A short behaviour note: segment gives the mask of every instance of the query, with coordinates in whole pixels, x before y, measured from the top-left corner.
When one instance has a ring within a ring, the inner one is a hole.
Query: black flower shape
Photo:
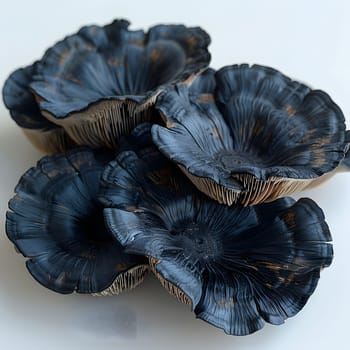
[[[215,74],[216,86],[212,94],[192,94],[186,85],[169,86],[158,98],[156,106],[165,118],[167,128],[156,125],[152,129],[154,141],[163,153],[178,164],[184,172],[199,189],[219,202],[231,205],[236,202],[246,205],[273,200],[281,196],[300,191],[317,178],[335,169],[343,159],[346,146],[344,117],[340,109],[324,91],[312,90],[303,84],[293,81],[274,69],[260,66],[235,65],[222,68]]]
[[[11,116],[17,125],[21,127],[25,134],[35,147],[46,153],[53,153],[63,151],[71,147],[73,143],[65,132],[63,128],[49,121],[42,115],[33,95],[30,90],[29,87],[36,69],[37,64],[33,64],[24,68],[19,69],[12,73],[6,81],[3,88],[3,98],[5,105],[10,111]]]
[[[182,25],[160,25],[152,27],[147,33],[141,30],[133,31],[128,30],[129,22],[124,20],[117,20],[103,27],[95,26],[84,27],[76,34],[67,37],[48,50],[38,65],[38,73],[30,87],[40,98],[40,108],[47,118],[64,127],[77,144],[85,144],[96,147],[103,146],[114,147],[120,135],[127,134],[140,122],[151,119],[152,115],[151,107],[162,85],[182,81],[191,81],[196,74],[208,66],[210,58],[207,48],[211,39],[200,27],[188,28]]]
[[[272,202],[249,207],[221,205],[205,196],[181,179],[182,174],[160,155],[151,163],[147,156],[126,150],[107,166],[102,176],[103,200],[110,208],[104,209],[106,223],[110,231],[118,239],[128,252],[148,256],[155,273],[165,287],[181,301],[191,305],[197,317],[223,329],[228,334],[243,335],[250,334],[262,328],[265,322],[280,324],[301,310],[316,287],[321,269],[331,263],[333,254],[332,247],[328,242],[332,239],[321,209],[311,199],[302,199],[296,202],[289,197]],[[154,172],[154,164],[157,164],[158,170]]]
[[[147,269],[146,261],[143,257],[125,254],[120,244],[108,233],[103,220],[103,206],[98,201],[99,180],[105,163],[111,159],[111,154],[102,151],[94,152],[86,148],[72,150],[65,155],[46,157],[38,162],[37,166],[30,169],[22,176],[15,190],[16,194],[10,201],[6,224],[7,235],[21,253],[28,258],[26,265],[33,277],[44,286],[59,293],[96,293],[104,295],[115,294],[138,285],[142,281]]]

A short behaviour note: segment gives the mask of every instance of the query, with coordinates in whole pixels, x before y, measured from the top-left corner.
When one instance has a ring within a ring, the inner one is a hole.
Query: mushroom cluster
[[[216,71],[210,67],[209,35],[199,27],[189,28],[182,25],[157,25],[145,32],[141,30],[131,31],[127,20],[116,20],[102,27],[94,25],[85,27],[49,48],[40,61],[11,73],[3,88],[3,100],[12,117],[32,143],[46,155],[19,180],[6,217],[6,234],[26,260],[26,268],[40,284],[58,293],[86,293],[94,295],[115,295],[140,285],[148,271],[152,272],[164,287],[181,302],[189,305],[195,316],[233,335],[247,335],[261,329],[265,323],[280,324],[300,311],[316,288],[321,270],[331,264],[333,256],[330,231],[322,211],[312,199],[304,198],[297,201],[288,196],[320,183],[338,171],[350,168],[350,131],[346,131],[344,114],[328,94],[292,80],[273,68],[246,64],[226,66]]]

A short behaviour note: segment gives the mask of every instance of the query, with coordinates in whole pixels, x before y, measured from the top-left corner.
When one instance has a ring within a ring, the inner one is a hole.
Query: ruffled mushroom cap
[[[99,180],[105,163],[111,159],[111,154],[100,151],[93,152],[87,148],[71,151],[66,154],[43,158],[32,168],[23,175],[15,189],[16,195],[10,200],[7,214],[6,229],[8,237],[19,251],[27,258],[26,265],[33,277],[44,286],[54,291],[65,294],[74,292],[104,295],[116,294],[136,286],[143,280],[147,267],[147,260],[142,257],[124,253],[120,244],[108,233],[103,220],[103,208],[97,199]]]
[[[24,133],[34,146],[45,153],[52,153],[61,152],[71,147],[73,143],[65,132],[63,128],[49,121],[42,115],[33,95],[30,91],[29,86],[35,73],[36,64],[24,68],[18,69],[9,76],[4,85],[2,93],[5,106],[9,109],[11,117],[22,129]]]
[[[247,207],[239,206],[224,206],[204,196],[177,175],[176,168],[165,177],[154,176],[153,164],[133,151],[125,151],[106,167],[102,177],[103,197],[110,207],[104,210],[106,223],[110,231],[121,243],[127,252],[148,256],[155,273],[165,287],[182,302],[190,304],[197,317],[223,329],[227,334],[242,335],[253,333],[263,327],[264,323],[280,324],[301,310],[316,287],[321,269],[331,263],[333,254],[330,233],[321,210],[311,199],[302,199],[297,202],[290,198],[281,199],[274,202]],[[173,166],[160,155],[157,164],[169,169]]]
[[[165,120],[167,128],[157,125],[153,126],[152,132],[154,141],[162,152],[169,158],[178,164],[183,171],[200,190],[221,203],[229,204],[238,203],[248,205],[273,200],[279,197],[302,190],[317,178],[335,169],[343,159],[346,146],[344,117],[340,109],[324,91],[312,90],[303,84],[293,81],[274,69],[260,66],[235,65],[222,68],[215,74],[216,84],[213,94],[193,95],[185,85],[170,86],[158,97],[156,106]]]
[[[120,136],[129,133],[135,126],[143,121],[151,120],[153,111],[151,107],[162,85],[184,81],[191,81],[195,75],[208,66],[210,58],[207,48],[210,42],[208,34],[198,27],[188,28],[182,25],[160,25],[152,27],[147,33],[140,30],[134,31],[128,30],[129,22],[124,20],[117,20],[103,27],[95,26],[84,27],[77,34],[69,36],[49,49],[39,63],[38,73],[31,87],[40,98],[39,105],[44,115],[55,123],[63,126],[72,138],[79,144],[84,144],[95,147],[105,146],[114,148]]]
[[[308,187],[306,188],[308,189],[320,186],[322,184],[327,181],[336,174],[339,173],[350,172],[350,154],[349,150],[350,142],[350,130],[347,130],[346,133],[345,140],[347,144],[344,150],[345,154],[344,158],[335,169],[330,172],[327,173],[312,181]]]

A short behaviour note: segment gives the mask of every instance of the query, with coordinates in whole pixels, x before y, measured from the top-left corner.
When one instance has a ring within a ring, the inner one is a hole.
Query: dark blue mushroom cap
[[[41,113],[38,105],[33,94],[30,90],[29,86],[36,71],[37,63],[17,70],[11,74],[5,82],[2,92],[5,106],[9,109],[11,117],[24,131],[33,144],[41,150],[51,153],[57,151],[62,151],[67,148],[72,144],[65,132],[63,128],[46,119]]]
[[[178,172],[168,172],[166,177],[154,176],[153,164],[144,156],[132,151],[125,151],[106,167],[102,177],[103,196],[109,208],[104,209],[106,223],[110,231],[125,248],[126,252],[148,256],[157,276],[172,294],[191,305],[197,317],[223,329],[227,334],[244,335],[252,333],[263,327],[264,323],[280,324],[300,311],[316,287],[321,269],[331,263],[333,254],[330,233],[321,209],[310,199],[302,199],[297,202],[290,198],[281,199],[273,202],[250,207],[221,205],[203,195],[180,178]],[[170,169],[174,166],[159,153],[157,165],[163,164],[164,169]]]
[[[15,122],[22,128],[32,129],[49,130],[59,128],[59,126],[49,121],[41,115],[40,110],[35,100],[34,95],[30,92],[29,88],[35,69],[36,63],[25,68],[21,68],[12,73],[6,81],[3,88],[3,98],[5,106],[10,110],[10,113]]]
[[[156,96],[163,85],[193,80],[194,76],[208,66],[210,58],[207,48],[210,42],[208,34],[199,27],[189,28],[182,25],[160,25],[150,28],[146,34],[143,30],[132,31],[128,29],[129,22],[124,20],[116,20],[103,28],[95,25],[82,28],[78,33],[67,37],[48,50],[38,64],[38,70],[34,80],[30,86],[40,98],[40,108],[49,119],[63,126],[74,140],[79,144],[87,144],[95,147],[104,146],[115,146],[114,140],[122,135],[127,134],[138,124],[152,119],[150,108],[154,104]],[[70,118],[69,124],[65,119]]]
[[[215,73],[216,86],[212,94],[194,95],[187,86],[181,84],[170,86],[158,97],[156,106],[161,112],[166,122],[167,128],[157,125],[153,127],[153,138],[158,147],[167,157],[176,162],[200,190],[223,203],[230,204],[237,202],[252,204],[273,199],[305,188],[312,180],[336,168],[343,158],[346,145],[344,117],[340,109],[324,91],[312,90],[303,84],[293,81],[274,69],[261,66],[235,65],[224,67]]]
[[[33,277],[44,286],[59,293],[92,293],[113,294],[137,285],[142,279],[147,268],[144,257],[125,254],[121,246],[108,232],[105,226],[103,216],[103,207],[97,198],[101,173],[105,164],[110,160],[112,155],[103,151],[92,151],[87,148],[78,148],[66,154],[42,158],[36,166],[30,169],[22,176],[15,190],[16,194],[9,202],[9,209],[7,213],[6,230],[8,237],[22,254],[28,258],[26,265]]]

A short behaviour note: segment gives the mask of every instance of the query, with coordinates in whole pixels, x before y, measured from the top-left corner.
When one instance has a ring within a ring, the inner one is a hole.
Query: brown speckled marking
[[[96,35],[97,33],[97,29],[98,28],[94,27],[90,29],[90,33],[93,35]]]
[[[328,163],[326,159],[325,151],[323,149],[317,148],[312,150],[312,154],[314,159],[312,161],[311,166],[316,167],[321,167],[328,164]]]
[[[212,135],[216,138],[221,138],[221,135],[217,127],[213,127],[212,131]]]
[[[264,146],[269,146],[273,135],[272,131],[270,131],[263,140],[262,142]]]
[[[258,136],[263,132],[264,128],[263,124],[262,126],[258,121],[254,126],[252,131],[253,135]]]
[[[159,49],[154,48],[154,50],[153,48],[150,54],[150,59],[153,63],[154,62],[158,61],[160,57],[160,53]]]
[[[196,41],[195,37],[191,36],[189,37],[188,37],[186,41],[190,50],[193,50],[197,45],[197,39]]]
[[[94,161],[92,159],[86,160],[88,159],[79,159],[75,157],[76,158],[70,159],[70,161],[74,167],[74,168],[78,170],[79,169],[84,165],[90,167],[92,167],[94,165]]]
[[[135,206],[126,206],[125,209],[127,211],[135,213],[139,213],[144,212],[144,210],[139,208]]]
[[[122,66],[124,63],[124,57],[113,57],[109,58],[107,62],[110,66],[115,67]]]
[[[58,65],[61,66],[65,64],[66,62],[66,61],[70,55],[71,51],[72,50],[68,49],[60,53],[60,56],[58,61]],[[56,72],[56,76],[58,73],[60,72]]]
[[[178,124],[174,121],[171,121],[167,120],[166,122],[166,126],[169,130],[170,129],[176,126]]]
[[[62,168],[58,169],[52,168],[50,172],[46,171],[48,172],[45,173],[47,177],[53,178],[59,175],[62,175],[63,172],[62,171],[63,169]],[[64,174],[71,175],[75,173],[75,169],[71,168],[65,168],[64,170]],[[59,206],[62,208],[67,208],[62,205]],[[67,209],[68,211],[68,208]]]
[[[200,95],[199,95],[197,100],[198,102],[207,103],[212,103],[214,100],[214,96],[211,94],[204,93]]]
[[[321,167],[325,165],[327,165],[326,154],[325,156],[325,151],[322,147],[331,143],[332,141],[333,135],[329,135],[322,138],[317,139],[317,143],[314,143],[311,147],[311,152],[314,157],[313,161],[312,161],[311,165],[315,167]]]
[[[325,136],[321,138],[317,139],[317,144],[323,146],[331,143],[333,139],[334,135],[327,135],[329,136]]]
[[[233,298],[231,297],[227,299],[222,299],[217,302],[217,304],[218,304],[223,307],[226,308],[230,308],[234,306],[235,304],[235,302]],[[215,300],[214,302],[216,303]]]
[[[58,64],[60,66],[61,66],[65,65],[67,60],[68,60],[72,53],[75,53],[75,50],[71,50],[73,49],[70,47],[65,50],[66,51],[61,52],[59,57]],[[89,44],[85,44],[80,47],[79,48],[80,51],[86,50],[87,51],[91,51],[95,50],[94,46],[93,46]],[[58,72],[55,74],[59,74],[59,70]]]
[[[286,269],[280,264],[276,264],[266,261],[258,261],[256,264],[264,267],[272,271],[278,271],[282,269]]]
[[[137,39],[130,41],[130,44],[133,45],[143,48],[145,47],[145,42],[142,40]]]
[[[287,287],[291,284],[295,282],[295,280],[298,275],[298,272],[295,268],[295,272],[294,270],[289,272],[287,276],[283,277],[284,276],[277,276],[280,282],[283,283],[284,286]]]
[[[308,143],[311,139],[315,137],[315,133],[316,134],[320,131],[316,129],[312,129],[310,130],[301,138],[299,142],[302,143]]]
[[[289,116],[294,116],[296,112],[296,108],[293,106],[289,104],[286,104],[284,107],[286,111]]]
[[[299,257],[295,257],[293,260],[287,263],[280,263],[282,264],[268,262],[266,261],[259,261],[258,260],[257,265],[263,266],[272,271],[275,271],[279,275],[280,271],[284,271],[288,273],[288,277],[283,279],[288,280],[289,280],[293,279],[295,274],[298,273],[303,272],[305,268],[307,271],[307,267],[306,263],[304,259]]]
[[[181,289],[177,287],[167,280],[162,277],[156,270],[156,265],[157,265],[159,261],[153,257],[149,257],[149,262],[150,268],[151,270],[161,283],[162,285],[167,291],[181,302],[187,305],[191,305],[192,304],[191,300]]]
[[[74,83],[78,85],[82,84],[81,83],[81,81],[70,73],[68,75],[64,76],[64,79]]]
[[[296,221],[296,216],[294,211],[292,210],[288,210],[283,216],[283,218],[288,227],[292,228],[295,227]]]
[[[298,269],[297,267],[292,264],[274,264],[270,262],[264,261],[258,262],[259,265],[265,267],[275,274],[275,276],[278,280],[281,283],[285,286],[287,286],[293,282],[295,278],[295,273]],[[272,284],[270,283],[265,283],[265,285],[269,288],[274,288]],[[288,275],[286,276],[282,276],[281,274],[282,272],[286,273],[287,271]]]

